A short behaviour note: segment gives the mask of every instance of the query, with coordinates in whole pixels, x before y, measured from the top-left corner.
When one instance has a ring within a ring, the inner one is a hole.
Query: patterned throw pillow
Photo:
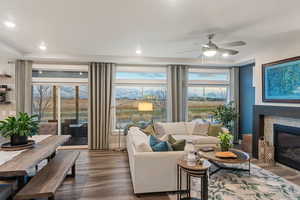
[[[200,135],[207,136],[208,134],[209,129],[210,125],[209,123],[202,123],[196,122],[194,126],[193,135]]]
[[[184,151],[185,146],[186,142],[184,139],[180,140],[176,140],[175,138],[170,135],[168,137],[168,142],[170,143],[173,150],[174,151]]]
[[[217,137],[221,131],[222,132],[223,132],[222,127],[224,125],[220,124],[210,124],[208,131],[208,136],[212,136]]]
[[[156,137],[152,135],[150,135],[149,138],[149,143],[151,147],[154,152],[172,151],[171,147],[170,146],[167,141],[161,141]]]
[[[140,130],[142,131],[147,135],[156,135],[154,128],[154,125],[152,124],[149,125],[145,128]]]

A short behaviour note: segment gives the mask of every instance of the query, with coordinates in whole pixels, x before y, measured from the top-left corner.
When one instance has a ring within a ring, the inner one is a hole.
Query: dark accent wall
[[[252,129],[253,125],[253,106],[255,103],[255,89],[253,86],[253,67],[256,65],[253,63],[251,64],[245,65],[240,67],[239,74],[239,85],[240,83],[239,90],[239,107],[240,111],[239,126],[239,133],[240,138],[242,138],[242,134],[249,134],[253,133]]]

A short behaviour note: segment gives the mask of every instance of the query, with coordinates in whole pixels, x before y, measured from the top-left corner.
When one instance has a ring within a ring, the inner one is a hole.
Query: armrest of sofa
[[[135,191],[144,190],[146,187],[149,191],[153,190],[154,191],[158,189],[153,187],[158,186],[162,186],[162,188],[165,188],[165,191],[173,191],[176,189],[177,171],[177,161],[184,156],[184,151],[173,151],[171,152],[135,152],[133,156],[134,156],[133,161],[134,165],[133,170],[134,168],[134,183],[138,183],[135,187]]]

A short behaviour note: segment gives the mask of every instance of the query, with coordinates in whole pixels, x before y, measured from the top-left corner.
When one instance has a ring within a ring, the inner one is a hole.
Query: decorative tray
[[[203,147],[199,149],[201,150],[199,151],[206,152],[210,152],[216,150],[212,147]]]
[[[227,159],[232,158],[230,159],[234,158],[233,159],[237,158],[237,155],[235,153],[228,151],[226,152],[216,152],[216,157],[221,158],[229,158]]]
[[[26,149],[33,148],[35,144],[35,141],[33,140],[28,140],[28,143],[27,144],[19,145],[14,145],[12,146],[10,142],[4,143],[1,145],[0,150],[7,151],[17,151]]]

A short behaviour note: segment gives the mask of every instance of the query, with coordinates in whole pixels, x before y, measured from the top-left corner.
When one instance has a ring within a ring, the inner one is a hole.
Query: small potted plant
[[[231,149],[233,145],[233,136],[229,133],[231,132],[223,132],[219,133],[218,137],[220,140],[220,147],[222,152],[224,152],[229,151],[230,147]]]
[[[31,116],[26,113],[24,113],[20,112],[16,117],[9,117],[2,121],[0,121],[0,135],[1,135],[6,138],[10,138],[11,144],[13,146],[19,145],[23,145],[28,143],[28,137],[31,136],[36,135],[38,131],[38,121],[36,120],[37,116],[35,115]]]

